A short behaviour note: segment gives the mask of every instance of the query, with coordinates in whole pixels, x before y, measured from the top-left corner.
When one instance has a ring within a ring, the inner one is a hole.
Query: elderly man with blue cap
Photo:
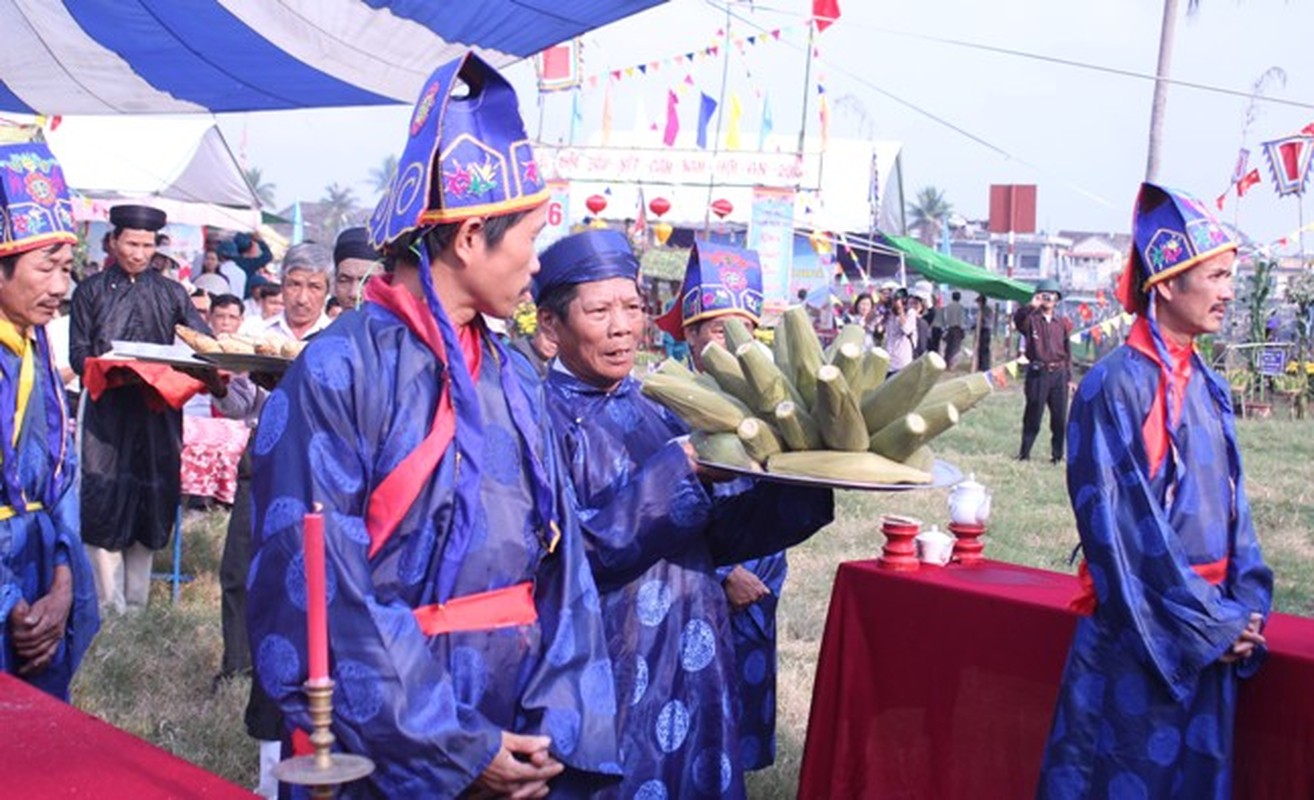
[[[56,314],[69,286],[76,237],[71,207],[61,168],[43,143],[0,145],[0,670],[15,674],[52,695],[67,701],[71,679],[100,624],[89,563],[80,540],[77,464],[63,388],[45,326]]]
[[[624,775],[619,797],[744,797],[745,754],[741,751],[739,685],[728,603],[717,567],[777,551],[803,540],[833,519],[832,491],[762,484],[732,496],[719,496],[682,436],[688,432],[671,413],[643,396],[631,372],[644,319],[637,283],[638,263],[625,237],[615,231],[593,230],[562,239],[543,253],[535,287],[540,323],[559,347],[547,378],[549,415],[575,485],[590,563],[602,594],[601,608],[617,678],[618,716]],[[769,666],[760,658],[748,677],[761,684]]]
[[[311,728],[302,683],[307,679],[306,586],[302,558],[304,514],[321,507],[328,566],[329,673],[336,685],[333,727],[341,748],[373,758],[377,769],[367,780],[344,788],[344,796],[363,797],[578,796],[608,784],[619,772],[615,727],[616,696],[598,602],[565,477],[543,415],[542,387],[528,366],[485,329],[482,316],[510,316],[538,265],[533,242],[545,224],[547,196],[509,83],[481,59],[469,53],[435,70],[414,108],[397,176],[370,221],[371,242],[383,252],[386,272],[365,284],[365,302],[314,338],[266,401],[254,441],[254,520],[247,623],[257,679],[296,729]]]
[[[1133,226],[1133,250],[1118,291],[1126,310],[1138,315],[1126,342],[1094,367],[1082,381],[1073,402],[1068,435],[1068,487],[1085,557],[1080,572],[1084,590],[1073,606],[1081,613],[1065,670],[1041,777],[1039,797],[1225,798],[1230,796],[1233,729],[1239,679],[1255,674],[1263,657],[1262,627],[1270,609],[1273,575],[1264,563],[1248,506],[1228,384],[1208,368],[1194,347],[1195,337],[1219,331],[1230,300],[1237,245],[1197,199],[1147,182],[1138,196]]]

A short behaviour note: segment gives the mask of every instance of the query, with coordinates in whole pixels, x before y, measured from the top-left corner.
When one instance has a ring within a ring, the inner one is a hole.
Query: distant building
[[[1089,294],[1101,289],[1107,289],[1124,267],[1131,247],[1130,235],[1077,231],[1062,231],[1059,235],[1073,242],[1067,253],[1067,273],[1060,282],[1073,293]]]
[[[1043,278],[1056,278],[1062,282],[1069,269],[1066,256],[1073,243],[1068,238],[1041,233],[1029,234],[1014,234],[1011,248],[1008,235],[987,233],[975,226],[969,225],[955,231],[955,235],[950,244],[951,254],[958,259],[1025,282],[1035,282]],[[1010,266],[1010,248],[1012,256]]]

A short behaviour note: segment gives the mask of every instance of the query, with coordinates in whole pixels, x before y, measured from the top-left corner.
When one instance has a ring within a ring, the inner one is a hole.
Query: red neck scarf
[[[1143,423],[1142,432],[1145,443],[1150,476],[1155,476],[1161,467],[1169,448],[1169,424],[1167,399],[1171,390],[1173,424],[1179,424],[1187,384],[1191,376],[1193,367],[1193,343],[1177,344],[1164,338],[1171,364],[1164,365],[1155,346],[1148,319],[1143,315],[1136,319],[1126,341],[1127,345],[1143,354],[1159,367],[1163,378],[1160,382],[1151,408]]]

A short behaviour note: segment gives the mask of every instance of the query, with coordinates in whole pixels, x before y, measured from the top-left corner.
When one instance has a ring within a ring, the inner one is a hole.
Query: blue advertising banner
[[[762,266],[764,299],[768,303],[788,303],[794,250],[793,245],[793,214],[795,193],[793,189],[757,186],[753,190],[753,197],[747,241],[747,246],[757,252]]]

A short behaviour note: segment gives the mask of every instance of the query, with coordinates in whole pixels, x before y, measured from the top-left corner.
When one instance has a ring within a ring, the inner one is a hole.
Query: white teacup
[[[914,539],[917,557],[921,562],[943,566],[948,564],[952,556],[955,538],[939,530],[935,525],[917,535]]]

